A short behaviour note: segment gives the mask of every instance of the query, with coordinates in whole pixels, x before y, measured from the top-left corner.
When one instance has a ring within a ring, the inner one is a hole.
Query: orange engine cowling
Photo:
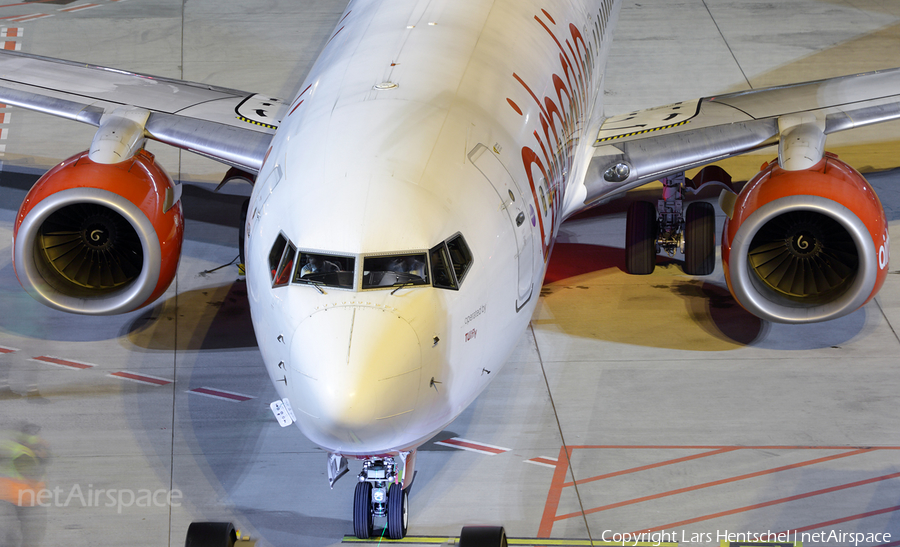
[[[725,223],[722,241],[722,256],[725,275],[731,292],[743,307],[758,317],[782,323],[806,323],[833,319],[853,312],[871,299],[881,287],[888,271],[889,245],[888,228],[881,202],[863,176],[833,155],[828,155],[814,167],[801,171],[784,171],[773,161],[748,183],[737,199],[732,218]]]
[[[41,303],[66,312],[96,315],[105,315],[128,312],[150,304],[164,292],[174,278],[181,251],[184,224],[181,206],[173,181],[148,152],[141,150],[131,159],[115,164],[99,164],[89,160],[87,151],[71,157],[47,172],[28,193],[18,212],[13,234],[13,257],[16,274],[23,288]]]

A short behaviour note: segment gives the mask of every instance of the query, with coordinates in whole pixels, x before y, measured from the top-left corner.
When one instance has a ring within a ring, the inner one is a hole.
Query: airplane
[[[23,201],[14,225],[13,260],[19,283],[39,302],[62,311],[92,315],[120,314],[151,305],[170,285],[178,263],[184,227],[179,187],[144,147],[148,138],[216,160],[230,168],[222,183],[245,179],[254,185],[241,220],[241,246],[253,324],[265,367],[280,398],[270,405],[279,424],[295,427],[325,451],[330,484],[349,471],[348,457],[362,462],[352,506],[354,533],[362,539],[373,535],[375,518],[385,520],[387,537],[402,540],[408,528],[408,493],[415,475],[416,450],[455,419],[495,377],[530,322],[559,227],[565,219],[658,179],[664,182],[660,201],[632,203],[626,220],[626,270],[635,275],[652,273],[658,252],[683,252],[685,273],[701,276],[715,271],[714,207],[701,201],[684,208],[685,192],[703,187],[721,187],[719,205],[727,217],[720,248],[726,280],[735,299],[758,318],[791,324],[824,321],[851,313],[873,298],[885,280],[889,264],[888,226],[879,200],[862,175],[824,149],[829,133],[900,118],[900,72],[893,70],[710,97],[605,118],[603,109],[604,69],[621,0],[352,0],[294,99],[282,98],[14,52],[0,51],[0,101],[98,127],[89,149],[60,163],[38,181]],[[691,180],[683,173],[740,154],[774,146],[779,152],[739,193],[722,170],[709,166]],[[194,523],[188,531],[188,545],[233,544],[237,537],[230,523]],[[501,545],[503,529],[464,529],[465,545]]]

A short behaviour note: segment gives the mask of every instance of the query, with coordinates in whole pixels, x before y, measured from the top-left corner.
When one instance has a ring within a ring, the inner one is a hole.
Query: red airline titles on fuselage
[[[544,260],[548,261],[552,239],[561,222],[559,214],[565,191],[567,174],[572,171],[575,151],[580,141],[580,132],[589,114],[588,93],[593,84],[595,66],[605,26],[612,8],[612,0],[606,0],[602,4],[594,25],[593,33],[594,43],[586,42],[582,33],[575,25],[570,23],[567,28],[568,37],[562,43],[553,30],[559,27],[550,13],[542,9],[547,24],[538,14],[533,18],[550,36],[559,51],[560,72],[552,75],[556,99],[545,96],[542,101],[516,72],[512,74],[540,109],[540,129],[533,132],[540,155],[532,147],[522,146],[521,157],[536,209],[545,215],[538,214]],[[509,105],[520,116],[525,115],[515,100],[507,98]],[[534,166],[539,171],[541,179],[535,180]],[[549,218],[545,227],[544,216]],[[591,45],[596,49],[596,53],[592,53]]]

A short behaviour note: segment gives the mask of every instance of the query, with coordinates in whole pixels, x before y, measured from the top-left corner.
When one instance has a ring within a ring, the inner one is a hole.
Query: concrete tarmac
[[[649,530],[643,540],[709,545],[741,534],[789,532],[806,545],[850,545],[861,532],[861,546],[893,545],[900,539],[900,428],[896,403],[900,380],[900,277],[893,271],[876,299],[854,314],[826,324],[787,327],[760,321],[741,309],[727,291],[720,266],[706,279],[683,276],[678,257],[662,258],[654,275],[637,277],[624,274],[625,210],[630,199],[658,199],[652,187],[567,222],[561,232],[533,321],[513,357],[483,395],[440,435],[421,449],[411,498],[410,535],[451,537],[467,524],[504,524],[512,537],[567,539],[570,546]],[[22,291],[14,277],[9,248],[16,209],[39,173],[89,146],[93,128],[17,109],[1,109],[0,146],[4,154],[0,179],[0,430],[35,424],[50,456],[45,469],[50,508],[26,518],[40,545],[181,546],[190,521],[231,520],[263,545],[320,547],[341,543],[352,532],[351,505],[355,471],[328,489],[324,454],[293,428],[280,429],[267,406],[276,397],[256,349],[243,282],[230,262],[235,258],[239,207],[250,188],[238,186],[212,193],[225,170],[220,164],[153,144],[149,148],[185,187],[186,238],[177,280],[156,305],[117,317],[75,317],[41,307]],[[884,68],[900,64],[900,3],[875,0],[677,0],[625,0],[607,73],[606,103],[610,114],[720,93]],[[18,30],[4,40],[21,51],[291,97],[345,8],[344,0],[54,1],[0,5],[0,24]],[[900,172],[896,171],[900,125],[894,123],[831,137],[828,147],[865,172],[881,198],[893,227],[900,219]],[[769,153],[725,163],[738,181],[752,176]],[[480,452],[438,443],[455,437],[483,447]],[[0,512],[0,530],[9,530],[20,518]]]

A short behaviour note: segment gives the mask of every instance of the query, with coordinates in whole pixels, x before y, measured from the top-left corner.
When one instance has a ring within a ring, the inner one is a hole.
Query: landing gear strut
[[[372,535],[375,518],[386,518],[387,538],[396,540],[405,538],[408,526],[408,488],[403,490],[400,465],[392,456],[387,458],[366,460],[359,475],[359,481],[355,490],[353,511],[354,533],[360,539],[367,539]]]
[[[628,210],[626,234],[626,271],[631,274],[644,275],[652,273],[655,267],[656,255],[663,251],[671,257],[678,251],[685,253],[684,272],[689,275],[710,275],[715,267],[715,213],[712,205],[704,202],[697,202],[689,205],[685,214],[683,208],[683,201],[686,181],[683,172],[663,179],[663,198],[655,205],[649,202],[633,202]]]

